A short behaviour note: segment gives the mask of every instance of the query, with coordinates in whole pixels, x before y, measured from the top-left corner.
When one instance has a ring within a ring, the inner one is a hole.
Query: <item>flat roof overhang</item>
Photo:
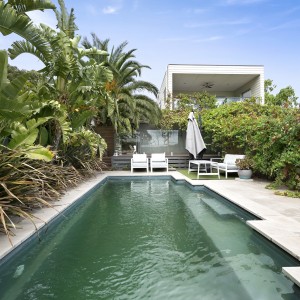
[[[190,93],[204,91],[208,91],[209,93],[226,92],[233,92],[241,88],[246,84],[256,78],[260,76],[260,74],[193,74],[173,73],[172,83],[173,87],[173,94],[186,93]]]

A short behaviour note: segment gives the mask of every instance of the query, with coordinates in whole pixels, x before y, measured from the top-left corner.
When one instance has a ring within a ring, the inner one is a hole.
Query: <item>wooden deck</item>
[[[118,156],[112,156],[111,159],[111,168],[114,170],[129,170],[130,168],[131,161],[132,155],[120,155]],[[187,154],[179,154],[177,155],[166,155],[169,161],[169,168],[173,167],[179,169],[183,169],[188,168],[189,162],[189,155]],[[205,154],[203,158],[205,160],[210,160],[210,158],[215,157],[217,156],[213,154]],[[148,154],[148,158],[152,157]]]

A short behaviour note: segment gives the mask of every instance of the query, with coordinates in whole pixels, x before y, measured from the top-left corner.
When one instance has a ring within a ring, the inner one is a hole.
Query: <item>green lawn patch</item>
[[[188,175],[188,170],[186,169],[178,169],[180,170],[176,170],[190,179],[195,180],[197,180],[197,172],[190,172]],[[217,175],[213,175],[207,176],[206,175],[202,176],[200,174],[199,179],[200,180],[219,180]],[[228,178],[226,179],[224,175],[220,174],[220,180],[233,180],[237,177],[236,174],[232,174],[228,175]]]

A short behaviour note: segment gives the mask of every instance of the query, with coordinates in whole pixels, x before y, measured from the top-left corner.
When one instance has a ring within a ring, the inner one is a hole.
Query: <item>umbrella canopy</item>
[[[188,118],[188,122],[186,136],[186,150],[188,150],[194,157],[196,159],[198,154],[205,149],[206,149],[206,146],[204,142],[198,125],[193,112],[190,112]]]

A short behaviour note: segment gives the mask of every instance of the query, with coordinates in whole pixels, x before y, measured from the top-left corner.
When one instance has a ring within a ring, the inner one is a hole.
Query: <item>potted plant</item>
[[[238,168],[238,174],[240,179],[249,179],[252,177],[252,173],[253,161],[249,157],[245,156],[245,158],[236,160],[236,164]]]

